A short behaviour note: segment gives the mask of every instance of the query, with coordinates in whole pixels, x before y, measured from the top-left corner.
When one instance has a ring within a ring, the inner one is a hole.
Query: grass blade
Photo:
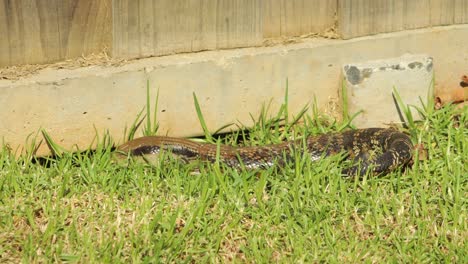
[[[193,97],[196,111],[200,124],[203,130],[204,135],[208,142],[214,142],[213,138],[207,126],[201,110],[201,108],[196,95],[197,94],[193,93]]]

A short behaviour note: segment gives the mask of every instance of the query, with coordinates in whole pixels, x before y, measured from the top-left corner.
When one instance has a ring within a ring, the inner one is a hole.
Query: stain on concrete
[[[431,72],[433,68],[433,58],[431,57],[430,56],[429,61],[426,66],[426,70],[427,72]]]
[[[361,78],[360,71],[356,66],[345,66],[344,68],[346,73],[346,77],[349,82],[354,85],[355,85],[361,82]]]
[[[364,68],[363,70],[362,68],[361,74],[362,78],[361,76],[361,82],[362,80],[363,79],[371,77],[373,70],[372,68]]]
[[[351,84],[355,85],[360,83],[365,79],[371,77],[373,70],[372,68],[365,68],[360,70],[358,67],[354,66],[346,66],[344,67],[346,74],[346,78]]]
[[[424,66],[423,65],[421,62],[411,62],[413,63],[409,63],[408,66],[410,69],[414,69],[417,68],[419,69]]]
[[[431,72],[433,66],[432,59],[433,58],[429,57],[427,63],[424,63],[419,61],[415,61],[408,63],[398,63],[386,65],[373,68],[360,68],[360,66],[350,65],[345,65],[343,68],[347,79],[350,84],[355,85],[362,83],[364,79],[372,77],[373,72],[380,71],[390,71],[388,70],[403,71],[407,69],[407,68],[412,69],[420,69],[424,67],[426,68],[427,72]]]
[[[394,70],[405,70],[406,68],[399,64],[394,64],[396,65],[393,65],[389,67],[386,67],[391,69]]]

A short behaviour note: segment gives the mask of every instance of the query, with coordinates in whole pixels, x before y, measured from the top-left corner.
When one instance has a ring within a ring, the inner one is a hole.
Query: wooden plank
[[[436,25],[446,25],[453,24],[454,20],[455,1],[453,0],[431,0],[430,3],[430,17],[431,25],[435,26]]]
[[[0,35],[4,36],[0,42],[0,66],[23,64],[29,61],[38,61],[44,57],[42,46],[40,41],[42,37],[39,35],[40,29],[40,20],[38,15],[27,15],[33,13],[37,14],[38,10],[35,4],[35,1],[27,1],[23,0],[13,1],[2,0],[0,7]]]
[[[468,0],[430,0],[430,14],[431,26],[449,25],[454,24],[468,23]]]
[[[316,33],[319,34],[334,26],[335,22],[335,15],[337,11],[337,0],[265,0],[262,7],[263,15],[263,36],[266,38],[271,38],[297,36]]]
[[[339,21],[338,23],[341,36],[346,39],[348,38],[392,31],[402,30],[404,27],[403,23],[406,12],[404,8],[406,0],[340,0],[339,3],[338,13]]]
[[[430,0],[419,0],[405,1],[403,0],[402,3],[403,4],[402,9],[402,14],[403,24],[402,29],[415,29],[425,27],[429,27],[431,24],[431,20],[429,15],[430,11]],[[395,31],[397,30],[392,30]]]
[[[339,0],[338,14],[339,20],[339,31],[344,39],[360,36],[411,29],[434,26],[448,25],[458,23],[467,23],[468,19],[468,0],[414,0],[410,1],[404,0]]]
[[[64,11],[69,12],[68,16],[64,16],[61,21],[69,20],[68,34],[65,35],[68,37],[65,47],[67,48],[66,58],[72,58],[98,52],[102,52],[104,48],[111,50],[112,46],[112,0],[101,0],[97,1],[93,0],[68,0],[68,6],[63,8]]]
[[[468,0],[455,0],[454,15],[454,23],[459,24],[468,23]]]
[[[243,47],[260,45],[262,41],[261,24],[261,0],[215,0],[211,1],[197,0],[114,0],[113,10],[114,18],[113,55],[126,58],[164,55],[175,53],[227,48]]]
[[[34,0],[0,0],[0,33],[3,37],[0,43],[0,66],[44,63],[48,63],[102,51],[104,47],[111,47],[111,0],[102,0],[98,1],[88,0],[50,0],[46,1]]]
[[[270,0],[73,0],[0,0],[0,33],[3,37],[0,43],[0,66],[42,63],[48,63],[98,52],[107,47],[115,57],[129,58],[166,55],[176,53],[228,48],[244,47],[261,45],[265,38],[276,38],[321,33],[335,25],[335,13],[338,13],[339,30],[343,38],[348,38],[373,34],[425,27],[461,23],[468,23],[468,0]]]

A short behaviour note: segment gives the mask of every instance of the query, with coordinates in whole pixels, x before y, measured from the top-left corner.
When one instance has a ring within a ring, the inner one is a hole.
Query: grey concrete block
[[[351,115],[362,110],[362,112],[353,120],[353,124],[359,127],[379,127],[394,123],[401,123],[401,119],[399,115],[396,103],[392,95],[394,87],[397,91],[405,104],[412,105],[421,106],[420,97],[425,102],[431,87],[433,78],[433,62],[432,58],[426,55],[410,55],[408,54],[400,57],[353,64],[348,64],[343,66],[343,73],[345,77],[346,86],[348,93],[348,113]],[[418,119],[419,115],[413,110],[413,118]]]

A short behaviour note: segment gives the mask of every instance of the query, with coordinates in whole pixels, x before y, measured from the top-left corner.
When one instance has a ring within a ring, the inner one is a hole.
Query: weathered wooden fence
[[[345,39],[380,33],[443,25],[468,23],[468,0],[269,0],[46,0],[0,0],[0,66],[43,63],[48,63],[100,52],[106,49],[111,56],[122,58],[133,58],[164,55],[185,52],[255,46],[262,46],[266,40],[313,34],[320,35],[330,31],[336,32],[338,37]]]

